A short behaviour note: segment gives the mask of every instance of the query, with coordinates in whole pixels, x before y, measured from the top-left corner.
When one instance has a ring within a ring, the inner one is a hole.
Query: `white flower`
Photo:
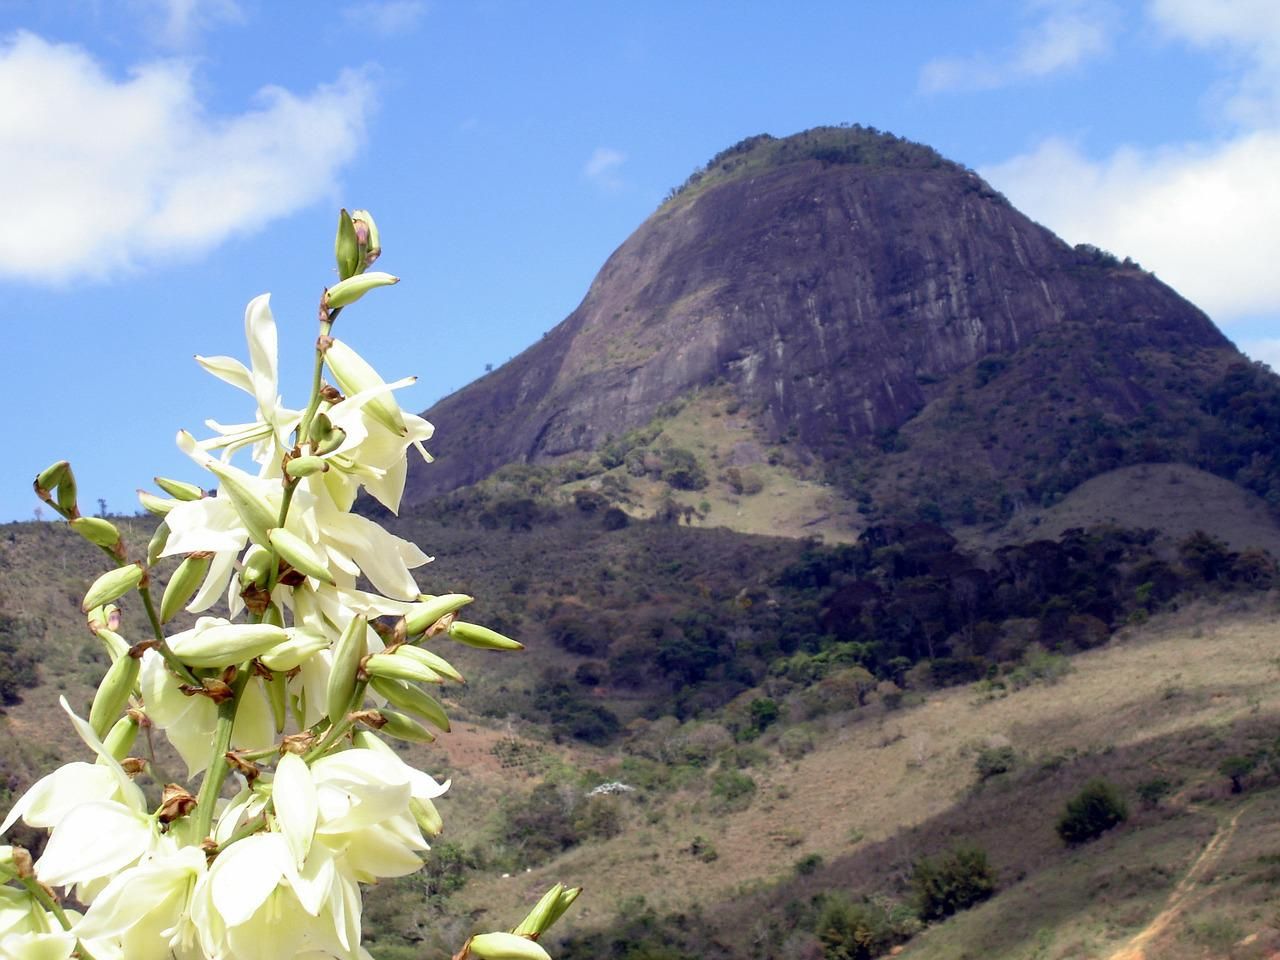
[[[194,937],[194,929],[186,918],[191,896],[196,884],[206,871],[204,853],[198,848],[189,846],[139,864],[117,874],[98,895],[85,915],[73,928],[73,934],[91,944],[91,953],[99,960],[169,960],[178,948],[190,947]]]
[[[224,460],[241,447],[252,445],[254,461],[277,471],[283,452],[291,448],[290,435],[300,423],[301,412],[284,408],[278,395],[277,331],[269,305],[270,294],[263,294],[250,301],[245,314],[245,327],[250,355],[251,368],[230,357],[196,357],[197,361],[210,373],[254,396],[258,406],[258,418],[254,422],[227,426],[208,420],[207,425],[220,435],[200,443],[203,450],[222,450]]]

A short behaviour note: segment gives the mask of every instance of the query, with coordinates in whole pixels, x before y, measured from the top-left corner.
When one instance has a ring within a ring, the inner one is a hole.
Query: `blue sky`
[[[172,444],[177,428],[250,418],[244,396],[200,372],[193,353],[244,356],[242,310],[252,296],[270,290],[281,334],[285,400],[301,406],[319,292],[332,279],[331,242],[338,207],[368,207],[378,219],[386,251],[379,267],[405,278],[344,314],[339,332],[390,378],[420,374],[401,404],[419,410],[527,347],[576,307],[603,261],[691,171],[725,146],[761,131],[783,136],[811,126],[856,121],[927,143],[981,173],[1023,210],[1072,242],[1088,241],[1134,258],[1204,308],[1244,350],[1280,369],[1280,7],[1272,0],[970,0],[964,3],[800,2],[422,2],[410,0],[332,4],[243,0],[0,0],[0,166],[10,211],[0,242],[11,437],[0,474],[0,520],[32,518],[31,476],[60,456],[75,464],[85,506],[132,513],[133,491],[157,473],[201,480]]]

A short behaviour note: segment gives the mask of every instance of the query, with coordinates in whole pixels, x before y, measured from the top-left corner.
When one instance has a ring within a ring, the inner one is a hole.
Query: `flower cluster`
[[[72,468],[61,460],[36,477],[36,493],[114,562],[83,598],[87,623],[112,659],[85,720],[61,703],[94,759],[66,764],[30,787],[0,825],[1,834],[19,820],[50,833],[38,860],[19,847],[0,847],[0,956],[44,960],[361,959],[361,885],[414,872],[442,823],[434,802],[449,787],[406,763],[384,738],[425,741],[450,728],[445,709],[425,688],[463,679],[436,648],[443,639],[492,650],[520,649],[517,642],[458,617],[471,596],[421,594],[412,571],[431,560],[419,548],[351,509],[361,489],[396,513],[403,493],[409,448],[424,457],[433,426],[399,407],[392,393],[413,380],[386,382],[349,344],[331,335],[338,314],[369,291],[398,281],[367,269],[380,253],[377,229],[367,212],[340,213],[335,252],[340,280],[322,296],[311,395],[303,410],[287,408],[278,393],[277,333],[267,294],[251,301],[244,316],[250,363],[227,357],[196,358],[207,371],[250,395],[257,414],[244,424],[209,423],[211,437],[179,433],[178,446],[213,478],[213,489],[157,477],[163,495],[141,493],[143,505],[161,518],[143,559],[131,560],[117,526],[104,518],[80,516]],[[537,939],[579,893],[556,885],[515,930],[472,937],[459,956],[546,958]],[[131,754],[144,727],[163,731],[199,789],[172,782],[151,797],[133,780],[149,763]],[[119,604],[137,592],[152,628],[145,639],[123,637]],[[176,562],[157,605],[151,591],[153,576],[169,557]],[[198,616],[188,630],[170,626],[183,610]],[[232,461],[242,449],[253,461],[248,470]]]

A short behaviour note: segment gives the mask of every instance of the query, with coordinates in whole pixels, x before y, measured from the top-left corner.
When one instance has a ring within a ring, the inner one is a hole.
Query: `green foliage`
[[[578,686],[563,679],[549,679],[537,692],[534,699],[536,718],[549,724],[554,735],[558,737],[567,737],[598,745],[608,743],[619,731],[620,723],[616,715],[606,707],[585,698]]]
[[[39,642],[44,632],[44,625],[39,621],[26,619],[0,614],[0,704],[12,705],[20,702],[24,691],[33,687],[40,681],[37,669]]]
[[[711,789],[712,796],[718,801],[718,806],[725,811],[735,811],[744,809],[749,806],[757,790],[757,785],[754,779],[747,773],[732,768],[723,768],[716,771],[712,778]]]
[[[1233,755],[1222,760],[1219,766],[1219,771],[1231,780],[1231,793],[1241,793],[1244,788],[1244,779],[1257,767],[1257,759],[1251,756]]]
[[[1017,764],[1017,756],[1012,746],[1005,745],[985,748],[980,751],[975,761],[975,768],[980,780],[984,781],[996,776],[1013,770]]]
[[[692,452],[683,448],[669,447],[662,451],[661,458],[660,478],[674,488],[684,490],[697,490],[705,488],[708,484],[707,475]]]
[[[911,881],[917,911],[921,919],[928,921],[941,919],[968,908],[990,897],[995,891],[995,876],[984,850],[971,846],[962,846],[954,849],[936,860],[922,858],[914,864]]]
[[[705,863],[714,862],[718,857],[718,853],[713,843],[702,835],[697,835],[691,841],[687,849],[692,856]]]
[[[815,926],[815,932],[822,945],[824,960],[871,960],[886,953],[896,945],[910,938],[918,929],[918,925],[908,912],[877,901],[868,900],[854,901],[839,894],[825,896]]]
[[[725,470],[724,477],[725,481],[733,492],[737,495],[748,496],[759,493],[763,488],[763,482],[756,472],[748,469],[742,469],[734,465]]]
[[[1136,792],[1143,805],[1149,808],[1154,808],[1158,806],[1163,798],[1172,792],[1173,784],[1165,777],[1156,777],[1138,784],[1136,788]]]
[[[1078,845],[1092,840],[1126,820],[1128,816],[1128,807],[1116,786],[1100,778],[1095,778],[1087,783],[1078,794],[1068,801],[1065,812],[1057,822],[1056,829],[1062,840],[1070,846]]]

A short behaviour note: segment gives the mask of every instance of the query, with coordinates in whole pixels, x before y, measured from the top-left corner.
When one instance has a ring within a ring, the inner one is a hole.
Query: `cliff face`
[[[698,386],[727,381],[768,439],[785,436],[821,456],[838,456],[862,439],[901,428],[942,392],[949,380],[990,355],[1013,355],[1048,331],[1064,327],[1097,334],[1121,351],[1234,350],[1202,313],[1151,276],[1093,251],[1075,250],[1015,210],[974,174],[923,148],[867,131],[827,129],[780,140],[758,137],[720,156],[642,225],[606,262],[578,309],[534,346],[498,370],[440,402],[426,414],[438,425],[435,466],[411,476],[411,498],[426,496],[481,479],[499,466],[595,449],[608,439],[651,420],[660,405]],[[1098,399],[1107,413],[1129,414],[1151,400],[1138,389],[1120,388]]]

